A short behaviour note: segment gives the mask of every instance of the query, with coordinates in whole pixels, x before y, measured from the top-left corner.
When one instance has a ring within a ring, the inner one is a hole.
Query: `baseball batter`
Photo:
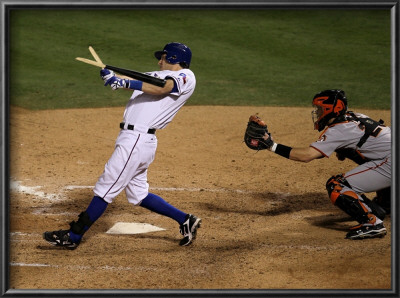
[[[307,162],[332,155],[335,151],[338,160],[350,159],[357,163],[357,167],[345,173],[334,176],[328,179],[326,186],[331,202],[352,217],[359,224],[351,228],[345,238],[350,239],[359,239],[379,237],[383,237],[387,232],[383,224],[383,220],[387,211],[378,204],[383,201],[390,202],[391,172],[391,128],[383,125],[383,121],[377,122],[362,114],[352,112],[347,110],[347,99],[343,90],[325,90],[315,95],[312,102],[314,109],[312,115],[315,129],[322,132],[318,140],[308,147],[300,148],[292,148],[275,142],[268,131],[265,123],[259,118],[255,116],[251,117],[245,133],[245,141],[248,147],[255,150],[267,149],[289,159],[302,162]],[[377,192],[378,197],[371,202],[363,193]]]
[[[153,53],[157,59],[160,70],[147,73],[153,76],[167,80],[164,87],[155,86],[141,81],[118,77],[111,71],[103,68],[100,72],[101,78],[105,81],[105,86],[110,85],[113,90],[122,89],[134,90],[126,106],[122,122],[120,124],[120,132],[117,138],[114,150],[94,188],[94,196],[87,209],[79,215],[78,220],[70,223],[70,229],[46,232],[43,235],[44,239],[54,245],[74,250],[81,242],[83,235],[97,219],[101,216],[108,206],[121,191],[125,190],[128,201],[134,205],[138,205],[157,213],[171,218],[178,222],[183,239],[179,243],[182,247],[191,244],[196,237],[197,231],[201,224],[201,219],[191,214],[186,213],[176,208],[157,195],[149,192],[149,185],[147,181],[148,166],[154,161],[157,145],[156,130],[165,128],[172,120],[179,110],[193,94],[196,84],[195,74],[189,69],[192,55],[190,48],[181,43],[172,42],[166,45],[163,50]]]

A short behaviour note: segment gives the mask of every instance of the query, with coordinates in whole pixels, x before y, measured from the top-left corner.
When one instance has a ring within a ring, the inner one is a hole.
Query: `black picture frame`
[[[399,1],[266,1],[254,1],[250,2],[230,1],[209,1],[199,2],[177,1],[173,2],[161,1],[121,1],[117,4],[124,7],[161,8],[171,8],[175,7],[193,9],[220,9],[264,8],[271,9],[335,9],[339,8],[352,9],[383,9],[391,11],[392,84],[392,130],[394,139],[393,148],[392,207],[392,290],[386,290],[262,290],[34,290],[27,290],[9,289],[9,252],[8,243],[9,227],[8,200],[9,196],[8,173],[9,168],[8,157],[9,99],[9,76],[8,47],[9,37],[8,30],[9,12],[14,9],[46,9],[51,8],[64,9],[108,9],[117,7],[114,2],[104,1],[69,1],[68,3],[59,1],[6,1],[0,0],[1,20],[1,88],[0,154],[1,158],[0,184],[1,198],[0,216],[1,224],[0,236],[1,252],[1,297],[8,297],[337,297],[399,297],[399,222],[398,218],[399,212],[398,201],[399,197],[398,168],[399,152],[398,148],[399,132],[398,118],[399,114],[398,106],[399,96],[399,28]]]

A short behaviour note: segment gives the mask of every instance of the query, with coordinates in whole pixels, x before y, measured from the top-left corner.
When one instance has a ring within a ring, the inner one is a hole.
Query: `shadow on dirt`
[[[201,207],[212,212],[231,213],[248,214],[266,216],[276,216],[296,212],[303,210],[334,210],[336,209],[331,203],[326,193],[313,193],[290,195],[292,194],[264,192],[266,193],[254,193],[236,198],[233,196],[227,200],[226,199],[222,200],[218,199],[212,202],[208,202],[200,203]]]
[[[323,211],[327,215],[313,216],[305,216],[304,220],[315,226],[341,231],[347,231],[353,220],[341,210],[332,205],[326,193],[318,192],[294,195],[267,192],[263,193],[253,193],[245,198],[241,197],[236,199],[232,197],[228,202],[225,200],[216,200],[213,202],[200,203],[201,207],[209,212],[233,214],[232,213],[245,215],[268,216],[276,216],[298,212],[306,210]],[[354,221],[354,225],[358,223]]]
[[[338,210],[336,214],[329,213],[325,215],[310,217],[305,218],[306,221],[315,226],[316,226],[328,229],[340,231],[348,231],[350,227],[357,224],[357,222],[340,210]]]

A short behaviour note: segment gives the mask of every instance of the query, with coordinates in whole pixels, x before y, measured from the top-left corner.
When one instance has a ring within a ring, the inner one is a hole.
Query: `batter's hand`
[[[113,76],[106,81],[105,86],[110,85],[112,89],[112,90],[116,90],[120,88],[128,88],[129,86],[129,80],[121,79],[115,76]]]
[[[107,69],[101,69],[100,71],[100,75],[103,80],[105,83],[111,78],[116,75],[115,74],[114,72]]]

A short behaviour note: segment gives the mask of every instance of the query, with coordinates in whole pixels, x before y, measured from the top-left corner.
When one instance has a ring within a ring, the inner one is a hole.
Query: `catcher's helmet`
[[[336,118],[340,116],[345,114],[347,110],[347,99],[344,91],[336,89],[332,90],[326,90],[319,93],[314,96],[312,103],[315,108],[312,112],[312,117],[314,125],[314,129],[320,131],[324,129],[324,128],[332,118]]]
[[[192,54],[190,48],[183,44],[181,43],[173,42],[165,45],[164,49],[161,51],[157,51],[153,54],[159,61],[164,53],[165,55],[166,53],[166,60],[168,63],[175,64],[179,63],[181,67],[185,68],[189,68],[191,60]]]

